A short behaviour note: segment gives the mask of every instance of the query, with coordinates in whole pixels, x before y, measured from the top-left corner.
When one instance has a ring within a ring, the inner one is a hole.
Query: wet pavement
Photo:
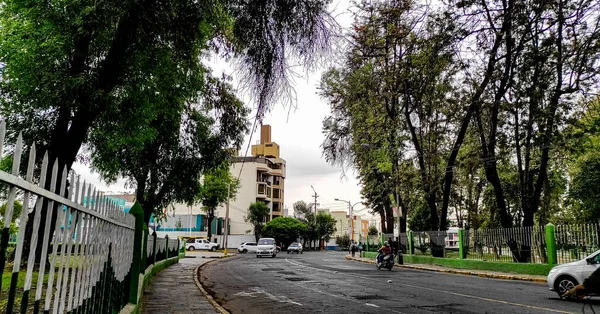
[[[232,313],[276,313],[284,311],[294,313],[484,313],[581,313],[583,303],[563,301],[543,283],[495,279],[401,268],[378,271],[374,265],[346,260],[344,252],[306,252],[301,255],[280,254],[275,258],[257,258],[251,254],[241,254],[236,257],[219,261],[204,267],[200,274],[201,281],[217,302]],[[600,309],[600,302],[592,300],[594,307]]]
[[[178,314],[219,313],[209,302],[200,291],[194,281],[195,272],[196,267],[213,259],[209,257],[215,257],[223,255],[219,253],[201,252],[187,252],[187,258],[181,258],[178,263],[170,266],[163,270],[151,280],[150,284],[145,290],[142,300],[142,308],[141,313],[154,314]]]

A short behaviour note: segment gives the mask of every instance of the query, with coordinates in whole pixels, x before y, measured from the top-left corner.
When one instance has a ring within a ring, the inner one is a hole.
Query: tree
[[[181,231],[183,227],[183,225],[181,219],[182,218],[179,218],[175,225],[176,229],[176,230]]]
[[[248,215],[245,219],[245,221],[251,223],[253,226],[253,230],[255,237],[256,241],[258,241],[262,235],[263,227],[268,218],[270,213],[270,209],[262,202],[258,201],[258,202],[253,203],[249,206],[248,211]]]
[[[126,177],[136,189],[136,197],[144,209],[146,224],[152,214],[161,215],[165,207],[172,202],[181,202],[190,204],[203,197],[211,211],[226,199],[226,188],[221,187],[218,193],[224,190],[224,194],[201,196],[201,175],[213,168],[222,170],[208,175],[212,180],[217,173],[219,178],[224,178],[229,164],[222,161],[230,159],[232,147],[240,147],[247,128],[246,115],[248,111],[234,95],[233,89],[229,83],[204,74],[204,84],[199,94],[189,95],[176,89],[161,90],[156,100],[141,108],[136,117],[121,125],[115,122],[106,124],[103,128],[91,131],[90,142],[92,165],[105,181],[114,182],[120,177]],[[215,184],[209,180],[208,184]],[[114,121],[120,121],[115,117]],[[235,196],[235,190],[231,195]]]
[[[319,240],[323,240],[324,242],[328,242],[333,234],[336,232],[336,221],[331,215],[327,213],[319,212],[316,216],[316,230],[317,236]]]
[[[575,216],[576,222],[581,223],[596,223],[600,221],[600,192],[598,189],[600,174],[600,153],[596,152],[590,152],[580,157],[577,161],[576,170],[572,177],[571,187],[568,195],[572,197],[573,207],[571,211]]]
[[[67,0],[55,5],[11,0],[4,2],[0,14],[0,60],[4,65],[0,89],[2,93],[0,112],[6,119],[10,129],[23,131],[25,143],[36,143],[40,160],[47,150],[50,165],[58,161],[59,177],[65,167],[69,171],[81,149],[91,138],[90,131],[101,134],[105,126],[114,124],[123,132],[109,140],[118,147],[153,144],[150,154],[172,139],[173,130],[180,124],[182,111],[178,110],[186,98],[204,89],[209,68],[202,63],[206,54],[213,53],[236,58],[242,75],[241,80],[255,97],[258,107],[256,118],[259,122],[277,98],[291,96],[288,67],[289,60],[310,67],[330,48],[331,32],[336,30],[327,11],[328,0],[273,1],[201,0],[163,0],[82,2]],[[153,188],[154,179],[149,189],[137,187],[139,196],[150,195],[146,207],[159,208],[170,200],[162,201],[162,196],[179,192],[162,192]],[[162,128],[153,123],[164,118],[166,126],[174,123],[164,138],[157,138],[154,130]],[[138,176],[132,183],[143,186],[148,177],[161,178],[174,176],[147,172],[145,177]],[[150,166],[175,167],[177,163],[163,163],[165,158],[150,156]],[[163,107],[165,115],[146,108]],[[51,165],[44,187],[50,187]],[[29,223],[26,238],[31,238],[32,229]],[[167,159],[176,159],[169,148]],[[96,166],[101,169],[106,162],[96,162]],[[56,218],[54,214],[51,225],[53,231]],[[108,145],[95,144],[96,150]],[[46,214],[39,223],[44,227]],[[133,121],[133,128],[123,128]],[[82,161],[90,161],[84,155]],[[33,221],[31,212],[28,220]],[[118,163],[116,156],[112,161]]]
[[[226,202],[228,198],[234,200],[240,185],[239,180],[230,174],[229,163],[223,163],[221,166],[211,169],[204,174],[203,182],[200,188],[198,199],[198,202],[202,203],[203,208],[208,215],[208,238],[212,238],[212,222],[215,216],[215,209]]]
[[[262,235],[266,237],[271,237],[275,239],[277,243],[281,243],[283,247],[287,247],[292,243],[297,241],[298,237],[305,233],[308,227],[303,223],[296,219],[291,217],[277,217],[269,222],[263,227],[262,231]]]
[[[376,236],[380,233],[379,232],[376,226],[372,225],[370,225],[368,231],[368,235],[371,236]]]
[[[349,248],[351,240],[349,235],[348,234],[344,234],[340,236],[336,236],[335,241],[336,245],[338,245],[339,246],[341,250],[346,250]]]
[[[303,242],[303,247],[306,247],[306,242],[308,240],[310,248],[313,241],[317,240],[316,217],[314,213],[313,206],[302,201],[298,201],[293,204],[294,213],[294,217],[306,225],[307,227],[306,231],[302,234]]]

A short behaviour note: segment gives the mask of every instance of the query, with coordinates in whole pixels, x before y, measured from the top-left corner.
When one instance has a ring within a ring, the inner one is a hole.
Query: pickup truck
[[[191,238],[193,239],[188,239],[186,245],[186,249],[190,251],[197,250],[205,250],[216,251],[219,247],[220,246],[216,243],[212,243],[209,241],[205,239],[199,239]]]

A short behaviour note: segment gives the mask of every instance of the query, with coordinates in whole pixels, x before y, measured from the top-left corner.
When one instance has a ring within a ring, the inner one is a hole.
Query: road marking
[[[365,305],[378,308],[380,307],[374,304],[369,303],[365,303]]]
[[[259,287],[255,287],[250,289],[252,292],[242,291],[235,294],[234,293],[235,296],[252,297],[256,297],[257,294],[261,294],[265,296],[267,298],[276,301],[280,303],[288,303],[297,305],[302,306],[302,304],[297,302],[293,301],[285,296],[276,296],[268,292],[267,292]]]
[[[515,306],[545,311],[549,312],[558,313],[571,314],[571,312],[553,309],[529,305],[506,301],[464,294],[443,290],[418,286],[404,283],[400,283],[400,284],[408,287],[426,290],[457,296],[485,301],[495,303],[497,303]],[[318,270],[326,272],[333,273],[333,271],[327,270],[322,269],[310,266],[292,262],[286,259],[286,261],[297,266]],[[369,280],[379,282],[382,280],[369,277],[353,274],[343,274],[346,276],[350,276]]]

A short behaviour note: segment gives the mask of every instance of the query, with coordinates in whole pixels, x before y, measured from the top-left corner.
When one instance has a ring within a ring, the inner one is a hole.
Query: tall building
[[[231,234],[245,234],[252,229],[252,225],[246,222],[247,210],[250,205],[255,202],[264,202],[270,210],[270,218],[274,218],[284,216],[284,194],[286,170],[286,161],[280,157],[280,146],[276,143],[271,141],[271,125],[261,125],[260,141],[251,147],[252,156],[240,157],[236,157],[231,168],[231,175],[240,178],[240,186],[234,199],[230,200],[230,211],[229,211]],[[225,217],[225,206],[221,206],[218,211],[218,216]]]
[[[260,140],[256,145],[252,145],[252,156],[235,157],[230,169],[231,176],[240,178],[240,185],[236,194],[231,196],[229,213],[230,223],[230,235],[237,235],[252,234],[252,225],[245,221],[249,205],[259,201],[265,203],[270,210],[270,216],[274,217],[284,216],[284,183],[286,171],[286,161],[280,157],[280,148],[278,144],[271,141],[271,125],[262,125],[261,129]],[[157,231],[167,232],[171,235],[185,235],[206,236],[209,227],[206,213],[202,209],[201,203],[190,206],[183,204],[171,204],[167,210],[169,216],[159,224],[157,224]],[[220,235],[224,233],[226,210],[226,205],[224,204],[216,209],[214,219],[210,227],[213,234]]]

